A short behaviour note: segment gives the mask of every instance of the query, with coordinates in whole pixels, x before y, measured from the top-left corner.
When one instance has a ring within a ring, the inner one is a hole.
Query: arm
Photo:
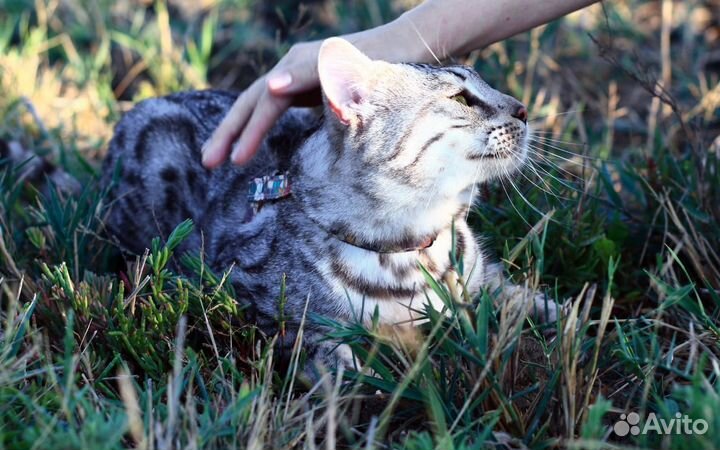
[[[391,24],[396,28],[404,28],[403,34],[411,42],[418,42],[419,33],[440,59],[462,55],[541,25],[596,2],[598,0],[494,0],[429,0],[404,14]],[[418,57],[422,61],[430,61],[434,59],[424,45]]]
[[[596,0],[428,0],[390,23],[371,29],[343,36],[370,57],[391,62],[433,62],[436,56],[441,59],[451,56],[461,55],[527,30],[598,1]],[[241,94],[216,131],[203,148],[203,164],[210,168],[218,166],[231,154],[232,162],[243,165],[255,154],[265,135],[275,122],[299,96],[318,87],[317,56],[321,41],[314,41],[295,45],[266,76],[262,77]]]

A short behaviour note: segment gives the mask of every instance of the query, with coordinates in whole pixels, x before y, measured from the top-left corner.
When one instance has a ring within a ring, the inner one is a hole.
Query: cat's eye
[[[465,96],[461,94],[458,94],[451,97],[450,98],[455,101],[464,105],[464,106],[468,106],[468,102],[466,97]]]

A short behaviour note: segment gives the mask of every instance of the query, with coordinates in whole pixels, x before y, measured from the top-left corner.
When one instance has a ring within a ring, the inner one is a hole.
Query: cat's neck
[[[296,169],[293,182],[293,192],[304,213],[321,228],[332,233],[352,236],[360,242],[371,243],[395,243],[402,242],[420,247],[451,226],[452,222],[464,221],[469,201],[470,193],[465,194],[468,200],[464,203],[462,196],[444,198],[439,195],[421,197],[415,188],[389,177],[377,177],[377,171],[367,167],[360,167],[351,160],[358,155],[348,155],[333,147],[332,138],[322,129],[307,140],[299,151],[294,165]]]

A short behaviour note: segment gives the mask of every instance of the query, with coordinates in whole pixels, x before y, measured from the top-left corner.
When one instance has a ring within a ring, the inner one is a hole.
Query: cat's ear
[[[330,107],[341,122],[348,124],[358,112],[357,107],[363,100],[369,90],[369,84],[373,61],[344,39],[334,37],[325,40],[320,47],[318,59],[318,71],[321,87],[327,98]]]

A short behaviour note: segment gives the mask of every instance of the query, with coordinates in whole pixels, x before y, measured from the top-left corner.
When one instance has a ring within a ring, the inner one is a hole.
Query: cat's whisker
[[[547,190],[540,186],[536,183],[529,177],[525,174],[524,169],[530,165],[522,163],[526,162],[520,157],[520,148],[516,145],[510,153],[510,159],[519,163],[520,168],[517,172],[524,178],[543,193],[544,198],[545,196],[545,201],[549,202],[547,194],[557,197],[555,193]]]
[[[606,162],[610,161],[599,158],[592,157],[585,155],[580,154],[567,149],[565,149],[554,144],[549,142],[531,138],[530,136],[529,141],[539,145],[548,147],[555,150],[562,152],[571,156],[577,157],[585,160]],[[552,154],[556,154],[553,152],[547,151],[547,153]]]
[[[540,167],[535,165],[532,159],[528,158],[524,167],[528,167],[548,189],[548,190],[542,188],[535,183],[521,171],[521,175],[522,175],[535,186],[543,191],[548,193],[559,199],[568,200],[572,200],[571,198],[559,195],[553,192],[545,178],[538,173],[538,169],[545,173],[552,178],[556,180],[562,185],[574,192],[581,192],[579,189],[564,182],[551,174]],[[520,191],[508,174],[507,177],[512,186],[525,202],[537,213],[542,214]],[[503,188],[508,196],[510,202],[514,209],[525,223],[529,225],[528,221],[525,219],[515,206],[503,184]],[[566,228],[566,226],[557,220],[551,219],[551,221]],[[513,153],[513,158],[521,162],[521,158]],[[505,172],[508,173],[506,168]]]
[[[562,196],[552,191],[552,190],[534,168],[529,160],[526,167],[532,171],[545,186],[544,188],[536,183],[522,171],[519,172],[524,178],[541,191],[554,197],[560,200],[571,200],[570,198]]]
[[[554,175],[551,167],[545,167],[541,164],[537,164],[535,167],[544,175],[561,184],[566,188],[575,191],[579,190],[578,186],[583,184],[585,180],[578,177],[574,180],[568,179],[563,177],[561,173],[557,172],[556,171]]]
[[[528,227],[532,228],[532,226],[525,218],[522,214],[514,204],[512,200],[512,198],[506,188],[503,181],[504,176],[499,176],[498,178],[500,182],[502,188],[505,193],[508,200],[510,204],[515,211],[524,223],[528,225]]]
[[[568,171],[561,166],[567,164],[581,168],[584,170],[598,170],[591,165],[587,165],[587,161],[583,160],[580,162],[568,158],[549,151],[545,150],[542,156],[546,162],[554,165],[559,168],[563,170],[567,173],[577,178],[580,178],[571,172]],[[559,163],[551,160],[554,158],[564,161]],[[535,151],[541,151],[536,148]]]
[[[556,139],[538,135],[534,136],[535,133],[528,135],[528,139],[546,142],[551,142],[557,144],[569,145],[578,147],[587,148],[587,143],[583,143],[573,142],[561,140]]]
[[[508,182],[510,185],[525,203],[534,211],[542,216],[543,214],[538,208],[534,206],[520,190],[514,182],[509,170],[506,168],[504,168]],[[527,224],[532,227],[532,225],[527,219],[523,217],[523,221]],[[515,206],[511,199],[510,203],[513,204],[513,208]],[[517,208],[514,209],[517,211]]]
[[[527,204],[532,209],[541,216],[545,214],[542,212],[529,201],[522,193],[512,180],[511,178],[508,178],[508,180],[511,185],[518,194]]]
[[[590,162],[604,162],[608,161],[598,158],[587,156],[567,150],[559,148],[555,148],[551,147],[547,143],[534,140],[529,140],[529,144],[530,143],[534,144],[536,150],[540,151],[549,155],[556,156],[563,156],[571,158],[577,158],[583,161]],[[555,151],[557,151],[564,153],[564,155],[558,155]],[[555,150],[550,152],[549,148]]]
[[[565,160],[559,155],[550,152],[543,148],[533,144],[534,143],[528,143],[528,148],[533,156],[536,156],[540,159],[547,164],[557,168],[562,171],[571,176],[575,175],[569,172],[561,165]],[[556,158],[562,161],[556,161],[551,158]]]
[[[479,173],[480,165],[478,165],[476,169],[474,177],[470,196],[468,200],[467,211],[466,209],[465,220],[467,221],[469,216],[470,210],[471,210],[475,192],[477,185],[477,180]]]
[[[536,136],[529,136],[528,141],[541,146],[547,146],[568,155],[591,161],[602,161],[602,159],[597,157],[589,156],[584,153],[588,148],[587,146],[583,145],[576,150],[561,147],[565,145],[575,145],[568,143],[556,142],[543,138],[539,138]],[[579,146],[581,144],[574,144]]]
[[[570,182],[557,177],[547,170],[543,168],[539,165],[533,167],[537,168],[536,169],[557,182],[564,186],[564,187],[573,191],[580,192],[580,188],[573,186]]]
[[[425,204],[424,209],[427,210],[437,194],[437,184],[441,177],[440,176],[436,176],[431,188],[430,193]],[[441,169],[440,167],[437,172],[440,173]]]
[[[540,116],[533,117],[533,118],[528,120],[529,123],[547,119],[553,117],[565,115],[584,111],[581,109],[574,109],[576,110],[571,110],[558,113],[553,113]]]
[[[547,196],[548,194],[557,198],[560,198],[555,193],[544,188],[536,183],[521,169],[517,172],[519,172],[521,176],[543,193],[543,195],[547,203],[549,200]],[[519,157],[512,158],[520,161]],[[530,167],[528,164],[524,167]]]
[[[539,170],[540,168],[535,165],[535,162],[530,159],[529,158],[527,165],[527,166],[535,175],[546,187],[552,191],[552,186],[551,188],[547,180],[540,174]],[[568,185],[564,185],[564,186],[569,188],[574,191],[575,190],[572,186]]]
[[[575,156],[581,157],[590,158],[575,151],[565,148],[559,146],[562,144],[553,141],[553,140],[541,137],[529,135],[528,137],[528,141],[562,151],[565,153]],[[586,146],[582,146],[583,150],[587,148]]]
[[[538,157],[544,162],[549,165],[556,168],[567,175],[578,180],[582,180],[582,178],[564,168],[544,155],[542,150],[528,143],[528,148],[533,150],[533,155]],[[576,165],[584,168],[588,168],[588,166],[583,164],[579,164],[575,162],[567,160],[567,161]],[[553,154],[551,155],[560,159],[566,159],[557,155]]]
[[[532,227],[530,223],[520,211],[514,203],[504,183],[504,179],[507,179],[511,186],[528,206],[537,213],[542,216],[544,215],[538,208],[534,206],[520,190],[513,181],[510,173],[507,167],[504,167],[496,169],[500,184],[511,206],[527,226]],[[525,177],[527,180],[544,193],[548,193],[557,197],[557,195],[540,187],[520,171],[521,175]],[[520,157],[519,152],[513,151],[510,153],[511,159],[518,162],[522,165],[523,161]]]
[[[432,49],[423,37],[419,30],[416,26],[415,24],[409,17],[405,16],[415,32],[425,47],[436,61],[438,65],[442,65],[441,61],[440,60]]]
[[[543,152],[534,147],[529,145],[528,161],[537,163],[536,167],[539,169],[544,165],[548,166],[555,169],[560,173],[567,175],[569,178],[577,180],[579,182],[584,182],[584,179],[571,172],[570,172],[560,165],[543,154]],[[549,174],[549,171],[543,170],[544,173]],[[555,178],[560,181],[556,176]],[[569,179],[568,182],[572,182]]]
[[[558,134],[559,133],[555,130],[551,130],[538,128],[533,128],[531,132],[531,134],[545,135],[546,137],[547,135],[554,136]]]
[[[528,167],[530,167],[534,170],[539,170],[545,177],[540,174],[537,175],[546,182],[544,178],[547,177],[559,183],[564,187],[572,191],[585,196],[589,198],[595,199],[599,201],[603,201],[603,199],[591,193],[586,191],[582,186],[577,186],[566,180],[561,179],[551,173],[539,165],[533,164],[532,160],[528,160]],[[586,181],[587,180],[581,179],[582,184],[585,185]]]
[[[569,152],[570,154],[566,156],[554,152],[540,146],[536,143],[533,143],[532,149],[534,154],[540,154],[545,157],[547,162],[555,165],[568,163],[574,166],[578,166],[590,170],[598,170],[592,163],[599,162],[607,162],[604,160],[591,158]],[[560,162],[551,160],[554,158],[561,160]],[[577,157],[579,161],[572,159]]]

